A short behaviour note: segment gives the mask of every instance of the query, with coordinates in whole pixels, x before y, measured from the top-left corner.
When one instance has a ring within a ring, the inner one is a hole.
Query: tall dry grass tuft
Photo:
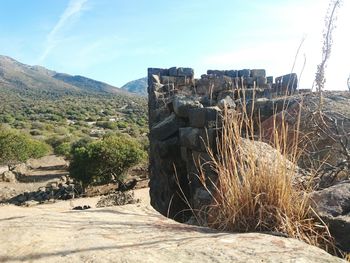
[[[211,160],[212,169],[217,173],[217,181],[208,185],[204,179],[205,175],[202,170],[199,175],[206,188],[211,194],[213,200],[212,204],[204,208],[206,215],[206,221],[209,227],[221,230],[237,232],[264,232],[277,233],[304,241],[309,244],[320,247],[330,252],[337,252],[328,229],[309,204],[307,196],[307,191],[294,183],[294,179],[298,174],[298,169],[296,165],[297,149],[293,152],[291,162],[282,154],[287,144],[287,125],[275,130],[275,147],[277,151],[272,151],[270,146],[262,142],[261,136],[257,136],[256,125],[253,120],[252,115],[248,115],[246,110],[242,110],[240,115],[232,114],[225,110],[222,119],[222,126],[217,144],[217,149],[208,149]]]

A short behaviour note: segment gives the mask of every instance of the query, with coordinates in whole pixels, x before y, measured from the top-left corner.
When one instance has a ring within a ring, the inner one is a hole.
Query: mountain
[[[96,93],[127,94],[126,91],[99,81],[81,76],[73,76],[68,74],[60,73],[50,70],[40,66],[32,66],[21,63],[9,57],[0,55],[0,88],[20,92],[42,92],[59,94],[64,93]]]
[[[148,87],[147,81],[147,77],[146,77],[131,81],[122,86],[121,89],[128,91],[132,93],[136,93],[137,94],[146,96],[147,94],[147,85]]]

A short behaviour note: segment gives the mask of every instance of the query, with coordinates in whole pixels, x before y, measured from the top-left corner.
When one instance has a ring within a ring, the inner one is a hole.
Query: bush
[[[83,185],[85,187],[93,182],[107,182],[114,178],[118,180],[122,180],[124,172],[129,168],[139,162],[145,157],[145,153],[141,149],[137,142],[124,136],[119,136],[113,135],[105,137],[101,140],[97,141],[84,143],[82,142],[78,143],[72,147],[72,158],[69,170],[72,177],[80,181]]]
[[[43,142],[35,140],[26,134],[20,134],[19,132],[11,130],[4,129],[0,131],[0,163],[9,165],[17,163],[26,161],[30,158],[39,158],[49,153],[51,149],[50,146]]]
[[[63,142],[54,149],[54,153],[57,155],[66,157],[67,158],[71,157],[70,156],[71,148],[71,144],[68,142]]]
[[[106,121],[97,121],[96,124],[97,127],[99,127],[107,129],[115,129],[117,126],[116,122]]]
[[[71,142],[69,141],[72,139],[67,136],[62,136],[54,135],[46,139],[46,143],[50,145],[55,149],[61,145],[63,143]]]

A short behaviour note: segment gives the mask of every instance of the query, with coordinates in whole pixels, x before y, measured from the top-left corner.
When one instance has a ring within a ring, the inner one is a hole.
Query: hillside
[[[100,93],[127,94],[125,91],[102,82],[81,76],[74,76],[53,71],[40,66],[32,66],[21,63],[9,57],[0,55],[0,87],[3,89],[10,90],[21,93],[28,92],[34,93],[39,92],[48,92],[61,94],[85,92]]]
[[[86,137],[101,137],[107,133],[125,133],[137,137],[147,133],[147,102],[145,98],[98,81],[81,76],[73,76],[53,71],[40,66],[31,66],[23,64],[9,57],[0,56],[0,127],[8,127],[30,134],[36,138],[49,143],[55,149],[61,145],[67,145]]]
[[[129,92],[145,96],[147,95],[147,85],[148,87],[147,81],[147,77],[146,77],[131,81],[122,86],[121,89],[125,90]]]

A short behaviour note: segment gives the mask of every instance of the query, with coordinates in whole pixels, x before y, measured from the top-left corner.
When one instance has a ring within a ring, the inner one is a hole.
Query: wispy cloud
[[[47,36],[46,41],[45,48],[40,57],[39,58],[39,63],[43,62],[58,43],[57,35],[60,30],[72,19],[80,15],[81,13],[84,9],[84,7],[88,0],[70,0],[66,8],[60,17],[60,18],[53,28]]]

